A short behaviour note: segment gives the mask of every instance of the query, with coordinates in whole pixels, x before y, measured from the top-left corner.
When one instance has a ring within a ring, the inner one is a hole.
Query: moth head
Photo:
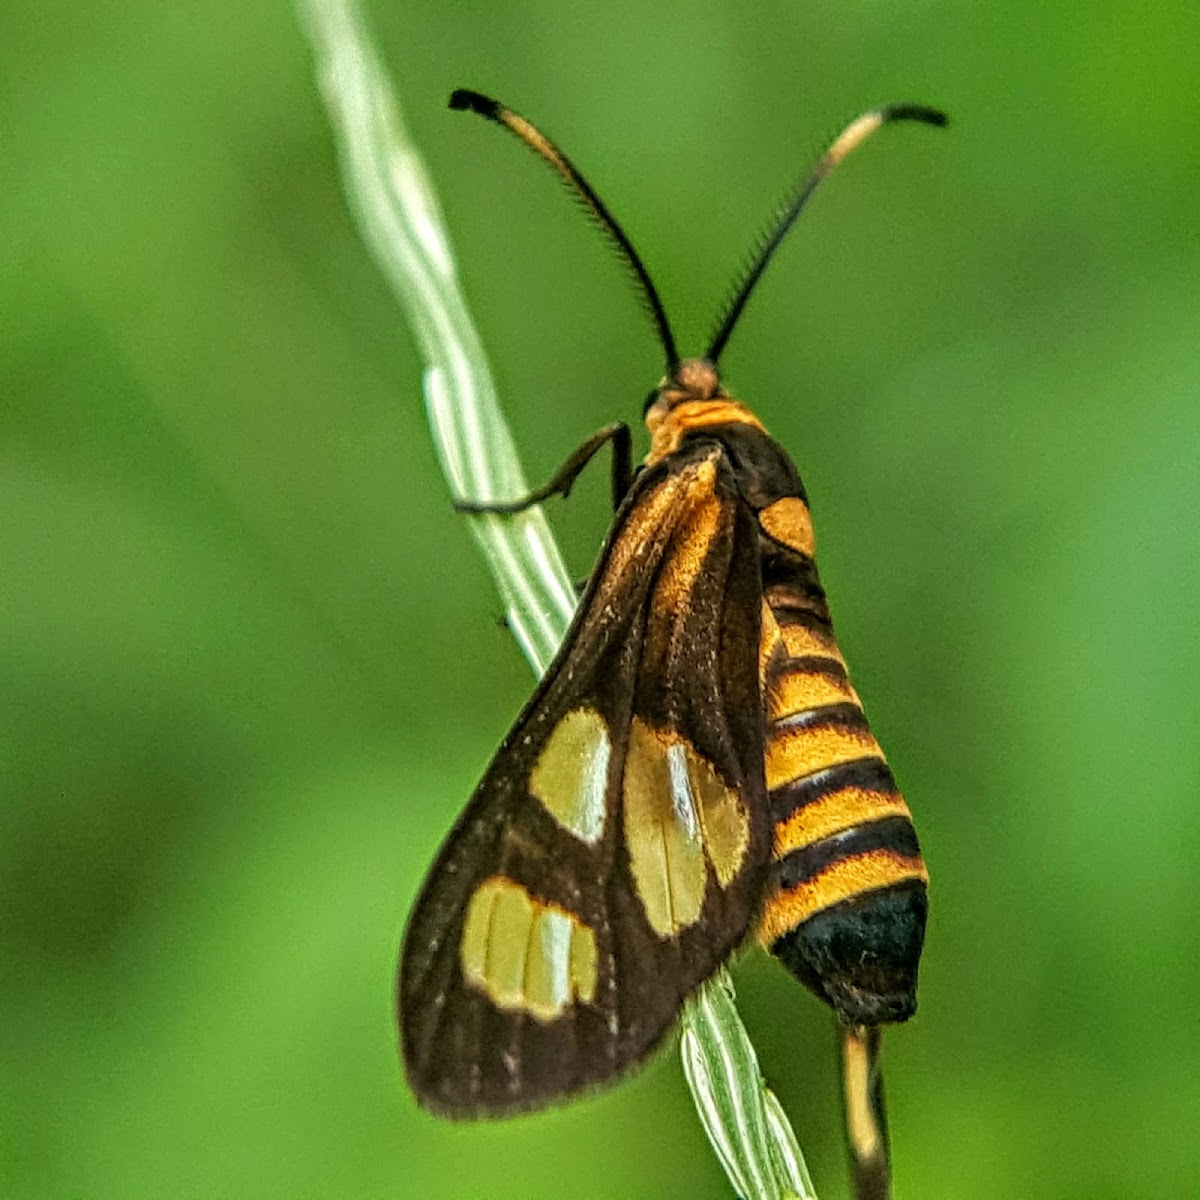
[[[663,378],[658,386],[648,397],[645,406],[644,415],[652,433],[662,421],[679,405],[727,398],[728,394],[722,386],[718,369],[711,361],[696,358],[681,361]]]

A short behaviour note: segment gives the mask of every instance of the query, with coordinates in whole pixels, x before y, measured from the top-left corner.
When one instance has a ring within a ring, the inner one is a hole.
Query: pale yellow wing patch
[[[606,794],[611,745],[608,729],[603,717],[593,709],[584,707],[571,711],[559,721],[541,751],[530,775],[529,790],[566,830],[590,845],[595,845],[603,835],[606,813]]]
[[[687,781],[697,802],[704,847],[721,888],[728,887],[742,867],[749,845],[749,817],[737,792],[724,784],[708,761],[697,754],[689,743],[679,743],[667,752],[682,758],[686,765]]]
[[[630,731],[623,785],[625,835],[634,882],[650,926],[661,937],[669,937],[699,919],[707,880],[707,870],[700,833],[699,818],[688,789],[674,795],[666,744],[636,717]]]
[[[736,791],[726,786],[711,766],[691,745],[672,732],[655,730],[635,717],[631,725],[623,782],[624,832],[636,891],[651,927],[660,937],[671,937],[698,920],[703,907],[710,865],[722,887],[727,887],[742,867],[749,844],[749,817]]]
[[[533,898],[523,886],[503,876],[491,876],[478,886],[470,899],[460,941],[460,962],[465,982],[483,992],[501,1010],[526,1012],[542,1022],[558,1018],[576,1001],[590,1002],[594,998],[597,978],[597,955],[594,931],[571,912]]]

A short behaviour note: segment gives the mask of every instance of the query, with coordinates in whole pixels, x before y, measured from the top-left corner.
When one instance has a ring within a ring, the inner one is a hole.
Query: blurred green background
[[[1192,4],[687,4],[373,3],[373,22],[435,181],[530,477],[540,481],[587,432],[620,416],[636,422],[660,354],[619,266],[541,166],[503,133],[444,107],[454,85],[491,91],[543,124],[589,175],[649,262],[686,351],[700,349],[719,299],[774,203],[847,117],[881,101],[918,99],[950,110],[951,130],[889,129],[844,166],[818,196],[763,283],[724,359],[727,380],[796,456],[817,513],[822,569],[856,681],[915,812],[935,883],[920,1014],[886,1048],[898,1193],[904,1197],[1175,1197],[1200,1192],[1196,915],[1200,750],[1197,493],[1200,299],[1200,21]],[[728,1187],[694,1119],[673,1048],[620,1088],[534,1118],[450,1127],[420,1113],[401,1082],[391,1010],[396,947],[423,869],[532,683],[462,522],[452,514],[425,428],[416,348],[347,216],[307,50],[287,4],[6,3],[0,13],[0,767],[2,771],[0,1189],[10,1197],[725,1197]],[[846,1196],[830,1015],[755,949],[735,969],[745,1021],[805,1148],[823,1200]],[[585,573],[608,521],[602,468],[551,511],[576,573]]]

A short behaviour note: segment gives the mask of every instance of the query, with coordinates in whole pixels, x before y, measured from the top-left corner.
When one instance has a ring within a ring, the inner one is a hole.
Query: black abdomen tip
[[[911,882],[857,896],[814,915],[795,929],[779,937],[769,948],[807,988],[832,1007],[846,1025],[870,1025],[907,1020],[915,1011],[918,968],[926,921],[927,903],[924,884]]]

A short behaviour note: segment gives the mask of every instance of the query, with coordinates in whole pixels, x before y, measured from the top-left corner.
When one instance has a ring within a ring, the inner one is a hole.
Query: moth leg
[[[624,422],[618,422],[602,427],[572,453],[548,482],[525,496],[511,501],[480,501],[456,499],[453,503],[456,511],[468,513],[512,514],[521,512],[554,495],[568,496],[576,479],[589,462],[610,441],[613,449],[611,479],[613,506],[615,511],[628,490],[633,478],[630,428]]]
[[[852,1191],[855,1200],[891,1200],[891,1169],[880,1057],[882,1031],[879,1026],[840,1026],[843,1060],[843,1090],[847,1140],[850,1156]]]

